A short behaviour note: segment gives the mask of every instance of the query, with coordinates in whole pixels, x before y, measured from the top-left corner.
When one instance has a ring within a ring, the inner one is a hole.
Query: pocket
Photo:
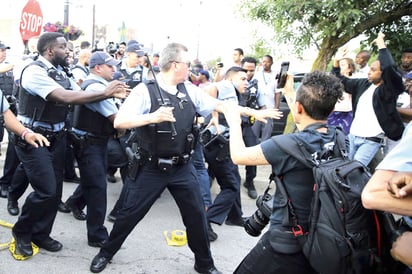
[[[346,258],[351,254],[351,250],[345,238],[327,225],[318,222],[316,230],[314,233],[310,233],[306,242],[303,246],[303,252],[309,261],[311,265],[316,271],[327,274],[330,273],[346,273]]]
[[[273,249],[277,252],[285,254],[293,254],[298,252],[302,250],[302,248],[293,233],[289,233],[284,231],[281,231],[276,229],[272,229],[270,232],[270,239],[269,241]]]

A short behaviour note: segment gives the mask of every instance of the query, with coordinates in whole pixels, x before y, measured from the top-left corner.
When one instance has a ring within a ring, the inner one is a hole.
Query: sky
[[[136,40],[155,51],[160,51],[167,42],[180,42],[188,47],[192,57],[198,57],[202,60],[210,60],[220,56],[224,59],[230,59],[234,48],[241,47],[247,52],[252,44],[252,26],[240,17],[239,10],[239,0],[204,0],[200,1],[192,0],[160,0],[140,1],[132,0],[110,1],[84,0],[38,0],[42,9],[44,22],[64,21],[64,6],[69,2],[69,23],[86,31],[86,35],[78,40],[91,40],[91,36],[93,21],[93,4],[95,8],[95,21],[96,25],[109,24],[111,35],[110,39],[120,43],[120,37],[118,30],[124,21],[126,28],[132,28],[136,30]],[[22,9],[28,0],[6,1],[0,12],[0,20],[14,20],[16,25],[13,36],[3,34],[0,26],[0,41],[8,37],[13,37],[13,42],[6,41],[10,44],[22,43],[18,38],[19,21]]]

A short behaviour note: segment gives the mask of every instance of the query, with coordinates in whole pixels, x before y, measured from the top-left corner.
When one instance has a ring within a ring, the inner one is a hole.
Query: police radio
[[[159,97],[161,101],[161,106],[170,107],[172,106],[170,102],[168,101],[166,102],[163,96],[157,81],[156,74],[150,61],[150,58],[145,54],[146,55],[149,68],[149,69],[152,73],[154,79],[154,83],[157,91],[159,95]],[[174,122],[170,122],[171,132],[172,137],[178,136],[177,135],[177,133],[176,128]]]

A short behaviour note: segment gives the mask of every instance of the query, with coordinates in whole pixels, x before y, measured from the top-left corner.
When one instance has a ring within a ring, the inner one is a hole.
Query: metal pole
[[[92,23],[92,47],[96,46],[95,45],[95,34],[96,30],[95,19],[95,4],[93,4],[92,17],[93,22]]]
[[[63,24],[67,26],[69,25],[69,0],[65,0],[64,11],[64,20]]]

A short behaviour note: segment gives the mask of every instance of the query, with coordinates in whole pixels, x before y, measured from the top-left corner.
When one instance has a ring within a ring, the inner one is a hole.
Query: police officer
[[[101,272],[120,248],[127,237],[138,223],[142,219],[165,188],[169,190],[176,201],[186,226],[189,246],[195,255],[195,270],[200,273],[222,273],[216,269],[212,258],[207,231],[207,223],[203,203],[192,162],[190,160],[190,155],[193,148],[196,133],[194,129],[196,111],[203,116],[207,116],[215,109],[221,112],[224,107],[223,102],[214,99],[195,86],[186,81],[189,71],[187,47],[177,43],[171,43],[166,46],[161,55],[160,64],[161,71],[157,76],[157,81],[138,85],[121,106],[114,122],[115,128],[129,129],[134,127],[138,131],[137,138],[137,150],[140,160],[140,169],[135,178],[127,177],[125,185],[128,194],[118,214],[108,241],[94,258],[89,269],[95,273]],[[252,114],[250,110],[244,109],[243,113]]]
[[[148,74],[148,69],[141,65],[141,59],[144,55],[143,45],[139,43],[135,40],[130,40],[127,44],[125,51],[125,56],[117,66],[117,71],[114,77],[122,81],[127,83],[131,88],[133,88],[142,82],[147,80]],[[112,183],[116,183],[116,177],[113,175],[116,173],[117,167],[109,166],[107,174],[107,180]],[[114,218],[119,205],[117,202],[110,215]],[[125,135],[129,135],[131,131],[126,131]],[[119,171],[122,173],[122,166]],[[122,141],[120,140],[114,140],[117,141]]]
[[[32,146],[33,149],[41,147],[46,147],[50,145],[49,141],[45,137],[40,134],[33,132],[29,129],[25,127],[19,121],[10,109],[10,106],[3,93],[0,88],[0,111],[3,117],[6,128],[14,135],[18,137],[20,141]]]
[[[214,223],[220,225],[226,220],[226,224],[233,225],[243,225],[240,192],[240,182],[241,178],[239,173],[238,166],[234,164],[230,158],[228,140],[216,141],[212,142],[204,147],[204,155],[209,169],[216,178],[221,190],[215,198],[212,205],[208,208],[207,215],[209,223],[208,231],[209,237],[213,240],[217,240],[217,235],[213,230],[210,223]],[[245,93],[248,85],[246,70],[240,67],[234,66],[227,70],[224,79],[205,88],[205,91],[217,99],[224,101],[234,102],[240,105],[239,95]],[[219,124],[227,129],[227,124],[223,115],[219,113]],[[244,107],[246,105],[245,100],[241,99]],[[250,117],[243,117],[249,121]]]
[[[259,94],[258,89],[258,80],[253,78],[256,70],[257,60],[253,57],[244,57],[241,62],[241,67],[245,69],[247,74],[248,85],[246,93],[237,93],[240,105],[258,109],[261,107],[258,101]],[[247,147],[258,145],[259,141],[255,133],[252,128],[254,124],[254,119],[242,118],[242,127],[243,139]],[[244,167],[246,172],[245,177],[245,181],[243,184],[247,189],[248,196],[253,199],[257,199],[257,193],[254,184],[254,178],[256,177],[257,171],[257,167],[252,165],[248,165]],[[243,225],[242,222],[232,224],[239,225]],[[228,223],[230,224],[230,219]]]
[[[107,229],[104,225],[107,203],[107,185],[106,181],[107,159],[107,143],[110,135],[114,134],[113,122],[117,111],[117,107],[113,99],[110,98],[102,101],[83,105],[75,105],[73,115],[73,129],[70,134],[79,167],[80,175],[80,184],[72,195],[66,202],[69,208],[82,208],[87,205],[87,229],[88,245],[94,247],[100,247],[107,241],[108,235]],[[112,79],[118,62],[106,52],[97,51],[93,53],[90,59],[90,67],[91,71],[89,75],[82,84],[82,89],[87,90],[104,90]]]
[[[5,45],[4,43],[0,42],[0,88],[2,91],[4,96],[10,101],[13,97],[14,79],[13,75],[13,71],[14,65],[6,61],[7,55],[7,50],[11,48]],[[6,159],[9,158],[5,165],[4,170],[4,176],[0,180],[0,197],[6,198],[8,194],[8,189],[10,185],[10,179],[14,170],[12,164],[13,162],[12,155],[8,157],[6,156]],[[0,143],[3,139],[4,133],[4,128],[3,121],[0,121]],[[10,153],[8,147],[6,155],[12,154]]]
[[[16,139],[16,152],[23,165],[33,190],[27,197],[20,216],[11,231],[16,241],[16,252],[25,256],[31,256],[33,252],[31,242],[44,249],[54,252],[61,250],[62,244],[50,237],[52,228],[57,211],[57,207],[61,197],[65,154],[66,140],[65,136],[66,132],[64,127],[68,109],[68,104],[82,104],[102,100],[109,97],[116,96],[123,98],[127,96],[127,89],[123,82],[116,81],[111,83],[104,91],[78,92],[71,90],[78,87],[66,74],[62,68],[66,66],[69,53],[66,40],[61,32],[43,33],[38,40],[37,48],[40,55],[38,60],[25,67],[20,80],[21,88],[19,95],[19,102],[18,119],[32,131],[44,134],[51,143],[49,147],[41,147],[35,150]]]

